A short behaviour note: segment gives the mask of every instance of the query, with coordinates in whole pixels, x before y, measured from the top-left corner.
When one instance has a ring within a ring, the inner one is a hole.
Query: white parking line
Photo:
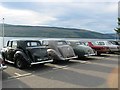
[[[17,76],[21,76],[21,74],[17,73],[13,73]]]
[[[76,62],[84,64],[91,62],[89,61],[78,60],[71,60],[72,62]]]
[[[25,74],[13,73],[17,76],[12,76],[7,78],[9,79],[18,78],[28,76],[32,75],[32,73],[27,73]]]
[[[54,65],[54,68],[52,69],[65,69],[66,68],[67,70],[68,65],[64,66],[58,65]]]

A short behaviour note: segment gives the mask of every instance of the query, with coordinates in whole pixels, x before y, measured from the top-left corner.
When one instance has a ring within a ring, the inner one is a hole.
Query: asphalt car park
[[[117,54],[103,54],[100,56],[90,56],[89,58],[85,59],[76,60],[64,61],[66,62],[61,61],[55,64],[48,63],[44,65],[35,65],[33,66],[22,70],[17,68],[12,64],[7,63],[8,68],[3,71],[2,74],[2,87],[5,88],[118,88],[118,63],[119,55]]]

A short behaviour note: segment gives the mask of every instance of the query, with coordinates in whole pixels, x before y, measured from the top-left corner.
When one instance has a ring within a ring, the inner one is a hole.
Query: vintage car
[[[96,55],[95,54],[92,48],[86,45],[82,42],[75,40],[70,40],[69,39],[68,44],[70,44],[70,47],[71,45],[75,53],[78,57],[79,58],[84,57],[88,57],[92,55]]]
[[[50,56],[53,57],[53,63],[55,63],[59,60],[64,60],[69,61],[71,59],[77,58],[77,57],[74,52],[73,48],[69,45],[68,45],[66,41],[62,40],[40,40],[42,43],[42,45],[47,46],[48,50],[47,50]]]
[[[95,43],[98,45],[105,46],[109,47],[109,52],[112,53],[120,51],[119,50],[119,46],[112,43],[113,42],[107,41],[96,41]]]
[[[7,42],[7,47],[3,48],[1,51],[2,57],[4,61],[7,61],[15,64],[16,66],[17,67],[21,69],[27,67],[25,66],[30,66],[35,64],[39,64],[43,63],[42,64],[51,62],[53,61],[51,57],[49,56],[47,52],[47,48],[41,45],[40,41],[38,40],[21,40],[17,39],[19,40],[11,40]]]
[[[120,43],[119,41],[110,40],[109,42],[115,45],[118,45],[119,47]]]
[[[6,69],[7,67],[5,64],[3,59],[1,57],[0,60],[0,71]]]
[[[103,46],[97,45],[94,41],[92,42],[86,42],[86,45],[90,46],[94,51],[95,53],[95,55],[101,55],[101,53],[105,53],[109,52],[109,47],[105,46]]]

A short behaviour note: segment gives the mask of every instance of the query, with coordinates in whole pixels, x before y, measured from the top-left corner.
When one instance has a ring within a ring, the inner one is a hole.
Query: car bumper
[[[78,58],[78,56],[74,56],[74,57],[65,58],[65,60],[68,60]]]
[[[35,62],[32,62],[31,65],[39,64],[46,63],[50,63],[54,61],[52,60],[48,60],[46,61]]]
[[[4,65],[4,67],[1,63],[0,68],[0,70],[3,70],[7,68],[8,67]]]
[[[91,54],[86,54],[83,56],[87,57],[95,55],[95,53]]]

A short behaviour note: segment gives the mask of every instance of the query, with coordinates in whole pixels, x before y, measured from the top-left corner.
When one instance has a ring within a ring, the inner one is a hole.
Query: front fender
[[[7,58],[6,53],[6,51],[1,51],[1,55],[3,60],[5,60]]]
[[[17,51],[14,55],[14,60],[17,60],[15,59],[19,56],[17,55],[22,55],[24,57],[25,61],[26,61],[30,64],[31,63],[29,59],[26,55],[24,55],[26,54],[21,51]]]

